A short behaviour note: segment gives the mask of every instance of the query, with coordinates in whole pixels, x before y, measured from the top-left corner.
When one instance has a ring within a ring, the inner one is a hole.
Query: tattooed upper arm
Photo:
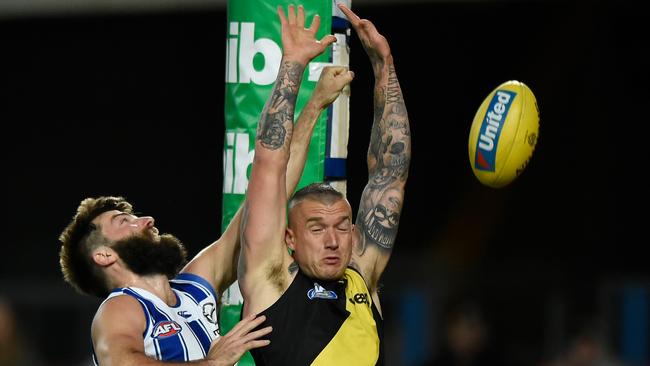
[[[256,135],[255,157],[251,170],[241,227],[242,263],[240,277],[245,277],[252,272],[266,275],[261,264],[282,263],[286,251],[283,244],[287,201],[285,175],[290,153],[290,144],[293,132],[293,119],[299,87],[304,70],[304,65],[290,61],[283,61],[280,66],[276,82],[262,113]]]
[[[365,204],[360,208],[356,223],[364,240],[359,249],[359,254],[363,254],[366,245],[373,245],[385,250],[392,250],[397,233],[402,205],[402,199],[403,195],[402,190],[395,188],[390,188],[385,190],[374,192],[377,195],[376,199],[369,198]]]

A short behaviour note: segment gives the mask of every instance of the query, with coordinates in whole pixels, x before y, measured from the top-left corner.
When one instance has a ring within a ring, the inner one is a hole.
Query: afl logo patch
[[[169,337],[174,335],[180,332],[182,328],[177,322],[173,321],[162,321],[155,324],[151,337],[157,339]]]
[[[324,299],[337,299],[338,297],[334,291],[327,290],[318,284],[314,282],[314,288],[308,290],[307,295],[310,300],[315,299],[313,298]]]

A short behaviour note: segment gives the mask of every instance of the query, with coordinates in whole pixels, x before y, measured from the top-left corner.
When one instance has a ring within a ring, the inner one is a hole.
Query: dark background
[[[647,311],[648,270],[644,256],[647,182],[641,177],[648,163],[646,126],[649,71],[647,17],[631,2],[478,1],[474,2],[352,4],[359,15],[371,19],[390,42],[411,122],[413,144],[411,172],[394,257],[384,276],[383,304],[386,321],[388,362],[395,365],[418,365],[440,354],[445,346],[445,315],[463,302],[477,304],[490,331],[490,343],[506,364],[544,365],[567,356],[579,331],[592,328],[606,351],[631,364],[648,362]],[[0,296],[13,306],[32,360],[50,365],[87,364],[90,351],[89,325],[99,301],[73,293],[62,281],[58,265],[58,236],[84,197],[100,195],[124,195],[139,212],[155,217],[158,228],[178,235],[193,255],[220,235],[226,13],[223,7],[187,10],[63,14],[0,18],[0,119],[2,123],[3,211],[3,260],[0,269]],[[472,175],[467,156],[467,138],[474,113],[485,96],[502,82],[514,79],[525,82],[535,93],[541,112],[540,138],[534,156],[523,174],[507,187],[496,190],[481,185]],[[355,210],[367,178],[365,160],[372,115],[372,72],[361,46],[353,33],[350,66],[357,74],[352,86],[347,195]],[[630,293],[643,312],[626,313]]]

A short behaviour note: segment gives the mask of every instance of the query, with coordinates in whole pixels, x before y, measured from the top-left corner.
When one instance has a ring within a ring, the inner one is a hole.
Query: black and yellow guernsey
[[[271,325],[274,330],[264,338],[271,341],[270,345],[250,350],[257,366],[351,365],[356,366],[383,365],[382,322],[364,280],[356,270],[347,267],[343,279],[334,281],[324,281],[312,279],[299,271],[288,289],[272,306],[260,313],[266,316],[266,321],[259,328]]]

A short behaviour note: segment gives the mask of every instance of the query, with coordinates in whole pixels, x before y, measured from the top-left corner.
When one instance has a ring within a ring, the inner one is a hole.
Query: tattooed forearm
[[[381,248],[390,250],[393,246],[399,224],[403,193],[400,189],[392,188],[386,190],[382,192],[378,192],[368,188],[364,193],[362,200],[362,207],[357,218],[357,225],[361,230],[364,241],[363,245],[359,249],[361,255],[367,244],[373,244]]]
[[[374,118],[368,155],[369,181],[362,195],[356,225],[360,229],[361,239],[359,244],[355,249],[357,255],[362,256],[367,248],[373,245],[384,250],[390,251],[393,247],[398,229],[404,194],[404,185],[406,181],[411,157],[411,145],[409,121],[405,104],[393,63],[386,63],[380,75],[377,76],[374,95]]]
[[[379,54],[373,51],[366,48],[366,52],[368,53],[373,71],[374,75],[376,76],[381,74],[384,67],[386,63]]]
[[[403,103],[403,99],[401,89],[397,77],[395,70],[394,65],[390,65],[389,67],[388,84],[386,90],[386,103]]]
[[[386,99],[385,94],[386,96],[385,85],[384,87],[377,85],[375,89],[374,96],[374,109],[373,124],[378,126],[383,116],[384,112],[386,103]]]
[[[259,126],[257,138],[265,148],[272,150],[276,150],[283,146],[286,138],[287,132],[283,122],[287,119],[278,112],[277,114],[268,114],[264,120],[262,120]]]
[[[257,138],[263,147],[272,150],[276,150],[287,145],[287,141],[290,141],[293,124],[293,119],[297,94],[304,69],[304,66],[294,62],[283,62],[278,72],[278,77],[270,99],[265,107],[261,117],[257,132]]]
[[[388,71],[387,85],[375,89],[375,116],[368,155],[368,164],[370,179],[369,185],[375,189],[381,189],[386,187],[396,180],[406,180],[410,158],[410,131],[407,113],[399,84],[397,78],[394,67],[390,64]],[[381,115],[376,114],[381,110]]]

